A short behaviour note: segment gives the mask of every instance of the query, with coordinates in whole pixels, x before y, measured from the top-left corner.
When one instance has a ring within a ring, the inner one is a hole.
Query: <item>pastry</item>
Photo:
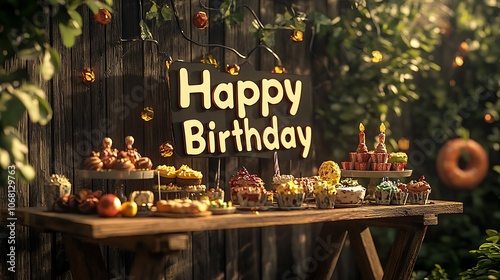
[[[358,181],[351,178],[347,178],[340,181],[340,183],[336,185],[337,193],[336,204],[361,204],[365,198],[366,188],[362,187],[358,182]]]
[[[135,139],[131,136],[127,136],[125,139],[126,148],[125,153],[126,151],[127,156],[132,163],[132,164],[136,164],[134,163],[141,158],[141,156],[137,151],[137,149],[133,148],[133,146]]]
[[[160,165],[156,168],[156,172],[159,172],[160,178],[162,184],[174,184],[176,180],[177,172],[176,168],[174,166]]]
[[[408,195],[409,195],[408,190],[406,184],[403,183],[398,180],[398,181],[396,184],[397,189],[395,191],[391,201],[391,204],[398,205],[405,205],[407,201]]]
[[[141,170],[150,170],[152,167],[152,161],[147,157],[140,157],[135,163],[135,168]]]
[[[190,167],[186,165],[182,165],[176,172],[176,184],[179,186],[184,187],[189,186],[200,185],[202,181],[203,176],[201,172],[191,169]]]
[[[280,184],[285,183],[289,181],[293,181],[295,179],[293,175],[280,175],[274,174],[272,180],[272,184],[273,190],[276,190]]]
[[[376,203],[378,204],[382,204],[389,205],[395,192],[398,190],[395,184],[391,181],[386,178],[384,178],[382,182],[378,185],[377,185],[375,189],[375,193]]]
[[[321,180],[325,181],[331,181],[333,185],[334,184],[337,184],[340,180],[341,174],[341,170],[339,166],[336,162],[329,160],[331,161],[326,161],[322,163],[320,167],[319,166],[318,174]]]
[[[133,170],[135,169],[135,165],[127,158],[129,157],[120,157],[120,154],[118,158],[113,164],[113,169],[122,170]],[[123,153],[122,151],[121,153]]]
[[[276,193],[279,207],[301,207],[305,197],[305,192],[304,187],[299,184],[295,184],[297,183],[293,180],[287,182],[281,183],[278,187]]]
[[[100,157],[104,165],[103,168],[106,169],[111,169],[115,160],[116,160],[118,152],[118,150],[112,148],[112,139],[108,137],[105,137],[102,142],[103,148],[100,154]]]
[[[93,170],[100,170],[102,169],[104,164],[103,163],[99,156],[99,152],[92,151],[90,156],[85,159],[84,164],[84,169]]]
[[[389,157],[388,162],[391,163],[391,169],[395,171],[403,171],[406,166],[408,159],[408,157],[406,153],[402,152],[398,152],[396,153],[390,153]]]
[[[413,180],[408,183],[407,186],[409,194],[409,199],[410,203],[415,204],[426,204],[428,200],[429,195],[431,192],[431,188],[428,182],[426,181],[424,176],[421,176],[418,181]]]
[[[265,204],[267,199],[266,191],[263,180],[259,177],[253,174],[250,174],[244,166],[235,175],[230,178],[229,184],[231,188],[230,191],[231,201],[235,204],[240,204],[240,206],[249,207],[260,206]]]
[[[174,199],[172,200],[160,200],[156,203],[157,211],[163,213],[187,214],[196,214],[208,211],[208,205],[202,202],[196,200],[184,199]]]
[[[329,209],[334,208],[337,194],[337,190],[334,185],[332,181],[328,180],[321,180],[315,183],[314,190],[314,194],[316,203],[318,209]]]

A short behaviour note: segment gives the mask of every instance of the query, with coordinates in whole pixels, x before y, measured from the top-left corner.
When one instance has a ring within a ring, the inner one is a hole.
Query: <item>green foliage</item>
[[[480,245],[478,250],[471,250],[470,252],[477,260],[477,264],[472,268],[468,269],[464,272],[460,273],[461,279],[500,279],[500,246],[499,242],[500,238],[500,234],[495,230],[490,229],[486,231],[488,237],[486,238],[486,242]]]
[[[19,122],[27,112],[31,122],[46,125],[52,119],[52,110],[40,85],[32,83],[26,66],[16,69],[6,69],[6,62],[16,59],[28,61],[35,61],[38,65],[37,71],[44,80],[50,80],[59,71],[61,63],[58,53],[47,41],[45,32],[49,27],[49,10],[54,11],[53,18],[57,21],[63,44],[67,47],[73,47],[76,37],[82,34],[82,19],[76,8],[85,3],[95,14],[101,7],[110,10],[111,0],[107,0],[106,4],[96,0],[52,1],[33,1],[5,1],[0,6],[0,25],[2,29],[0,36],[0,62],[2,66],[0,73],[0,162],[1,171],[0,179],[6,182],[8,166],[15,165],[21,178],[27,181],[31,181],[35,175],[34,169],[30,166],[27,160],[28,148],[22,141],[17,128]]]
[[[297,12],[292,8],[289,9],[285,7],[285,12],[282,14],[278,13],[276,14],[274,24],[265,24],[263,27],[259,20],[255,19],[249,29],[250,32],[255,34],[255,35],[260,41],[269,46],[275,46],[275,34],[277,30],[296,30],[304,32],[306,28],[306,23],[307,19],[304,13]]]
[[[325,143],[332,143],[330,152],[334,159],[340,161],[344,159],[357,138],[358,125],[361,121],[367,128],[367,135],[377,135],[380,122],[384,122],[388,128],[387,133],[388,150],[397,150],[397,137],[401,135],[401,130],[393,129],[388,122],[388,116],[401,117],[406,104],[419,99],[421,95],[416,80],[417,75],[426,76],[431,72],[440,70],[440,66],[432,61],[432,52],[440,41],[439,26],[434,19],[443,16],[439,5],[417,0],[399,1],[383,1],[372,3],[371,7],[364,5],[340,10],[340,16],[332,19],[320,13],[313,13],[312,24],[315,32],[314,53],[318,56],[328,58],[328,65],[318,71],[326,73],[322,80],[317,82],[316,92],[321,95],[318,100],[323,100],[317,107],[316,117],[322,128]],[[339,141],[338,133],[342,133],[342,139],[352,139],[352,141]]]

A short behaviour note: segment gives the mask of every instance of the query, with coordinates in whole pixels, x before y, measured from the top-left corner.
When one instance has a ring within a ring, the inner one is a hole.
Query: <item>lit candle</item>
[[[382,123],[380,126],[379,142],[383,144],[385,144],[385,134],[386,128],[384,124]]]
[[[276,150],[274,153],[273,161],[274,159],[274,174],[276,175],[280,175],[279,163],[278,160],[278,154]]]
[[[365,134],[364,132],[365,128],[363,124],[361,122],[359,125],[360,134],[359,132],[359,140],[360,144],[364,144],[365,142]]]

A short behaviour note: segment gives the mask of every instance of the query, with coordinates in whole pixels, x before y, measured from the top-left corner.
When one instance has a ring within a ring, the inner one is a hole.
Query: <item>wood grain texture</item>
[[[361,274],[365,279],[370,280],[378,280],[382,279],[383,273],[382,267],[380,263],[379,257],[372,238],[369,228],[365,226],[354,226],[349,229],[349,236],[353,250],[356,256],[357,256],[356,260],[357,264],[360,268]]]
[[[153,234],[176,232],[186,232],[210,230],[248,228],[283,225],[306,224],[323,222],[362,221],[373,219],[408,217],[413,221],[413,216],[419,216],[427,214],[442,214],[461,213],[463,209],[461,202],[433,201],[433,204],[425,205],[383,206],[366,206],[355,208],[320,210],[313,209],[300,211],[260,211],[259,215],[244,211],[230,215],[216,215],[194,218],[135,217],[133,224],[126,218],[103,219],[97,216],[73,214],[63,214],[45,211],[41,208],[19,208],[17,212],[19,223],[36,228],[58,231],[84,237],[103,238],[118,236]]]
[[[63,238],[63,239],[72,271],[72,277],[76,280],[84,280],[88,279],[103,280],[108,279],[104,262],[98,245],[86,243],[66,235]]]

